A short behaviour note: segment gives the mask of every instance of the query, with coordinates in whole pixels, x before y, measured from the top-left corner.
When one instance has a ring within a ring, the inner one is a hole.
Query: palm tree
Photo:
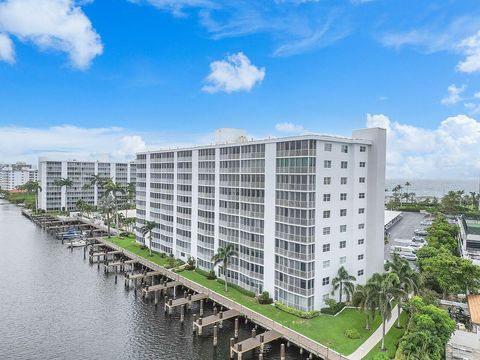
[[[115,224],[117,229],[119,228],[118,209],[118,200],[119,202],[118,194],[125,194],[125,189],[123,185],[110,179],[108,179],[104,184],[105,192],[105,196],[109,194],[112,194],[114,199],[115,209]]]
[[[35,194],[35,211],[38,212],[38,200],[39,192],[43,191],[42,190],[42,187],[40,186],[40,182],[36,180],[30,180],[26,182],[21,188],[26,190],[29,192],[34,192]]]
[[[54,181],[54,185],[59,186],[61,188],[65,187],[65,211],[68,212],[68,198],[67,194],[68,190],[69,187],[73,186],[73,182],[71,179],[67,178],[62,178]]]
[[[360,309],[360,311],[364,312],[366,317],[366,322],[365,329],[370,331],[370,317],[372,321],[375,319],[376,311],[376,307],[375,298],[372,285],[368,283],[365,285],[357,285],[355,292],[352,299],[353,301],[353,305]]]
[[[348,273],[346,269],[342,265],[339,269],[336,277],[332,279],[332,284],[333,288],[332,291],[332,295],[337,291],[335,290],[340,290],[339,295],[339,302],[343,302],[342,301],[343,290],[347,295],[347,301],[349,301],[350,297],[353,294],[354,286],[353,280],[354,282],[356,278]]]
[[[407,202],[410,196],[409,192],[409,188],[411,185],[411,183],[407,181],[404,185],[406,189],[406,194],[408,194],[406,198],[407,200]]]
[[[152,234],[152,230],[156,227],[157,224],[153,221],[151,221],[145,220],[144,225],[140,228],[143,238],[144,236],[144,241],[145,243],[145,238],[148,233],[149,237],[149,249],[150,257],[152,254],[152,248],[151,244],[152,244],[151,238]]]
[[[86,211],[86,208],[88,204],[82,199],[78,199],[76,203],[76,209],[83,213],[84,212]]]
[[[100,210],[107,218],[107,226],[108,236],[110,239],[110,224],[112,212],[114,211],[115,207],[113,197],[110,193],[106,196],[102,197],[102,199],[100,205]]]
[[[418,273],[412,270],[407,260],[400,257],[400,255],[394,252],[392,261],[388,260],[384,266],[386,271],[389,271],[397,275],[399,280],[399,288],[403,291],[397,292],[398,309],[397,328],[400,328],[400,315],[402,304],[402,302],[407,301],[410,293],[417,293],[420,279]]]
[[[372,287],[371,291],[382,318],[382,337],[381,350],[385,351],[385,345],[386,323],[391,318],[393,307],[393,300],[398,298],[403,291],[400,287],[400,281],[398,275],[393,272],[390,272],[381,274],[375,273],[369,281]]]
[[[230,258],[233,256],[238,256],[238,254],[233,245],[234,244],[228,244],[223,247],[219,247],[216,254],[212,257],[211,261],[213,262],[213,266],[215,266],[220,263],[222,264],[223,268],[225,283],[225,292],[229,291],[228,290],[227,283],[227,270],[229,263]]]

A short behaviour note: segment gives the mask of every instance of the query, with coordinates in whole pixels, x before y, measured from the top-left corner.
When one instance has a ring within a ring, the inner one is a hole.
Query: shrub
[[[270,296],[268,291],[263,291],[257,298],[258,303],[261,304],[271,304],[273,303],[273,299]]]
[[[344,334],[345,334],[346,337],[350,339],[359,339],[360,337],[360,336],[359,332],[355,329],[347,329]]]
[[[165,253],[161,253],[159,254],[160,258],[165,258],[167,255]]]
[[[345,303],[341,302],[338,302],[338,303],[334,300],[329,298],[328,303],[326,302],[329,307],[323,308],[320,311],[321,313],[331,315],[335,315],[339,312],[346,306]],[[329,301],[329,300],[333,300],[333,302]]]
[[[209,273],[208,272],[201,269],[197,267],[196,269],[195,267],[195,272],[199,273],[199,274],[203,275],[203,276],[208,278]]]
[[[275,307],[283,311],[301,318],[307,319],[311,319],[316,317],[320,315],[320,311],[303,311],[286,305],[280,302],[276,301],[275,303]]]
[[[195,269],[196,260],[195,259],[193,256],[190,256],[187,260],[187,264],[185,268],[186,270],[190,270],[190,271]]]
[[[215,280],[217,278],[214,270],[210,270],[207,274],[207,279],[211,280]]]

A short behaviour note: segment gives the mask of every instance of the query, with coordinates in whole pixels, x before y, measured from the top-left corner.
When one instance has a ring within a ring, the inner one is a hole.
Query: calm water
[[[38,228],[20,214],[20,208],[0,200],[0,359],[166,359],[228,359],[229,338],[233,336],[233,323],[227,320],[219,333],[219,346],[215,350],[212,345],[212,328],[206,328],[202,337],[192,335],[192,314],[187,314],[183,325],[179,323],[179,310],[170,318],[165,317],[162,305],[156,310],[152,303],[146,303],[132,291],[125,291],[122,278],[116,286],[113,274],[106,275],[83,259],[83,250],[70,252],[61,243]],[[265,359],[279,359],[279,342],[265,348],[267,352]],[[287,360],[300,359],[297,348],[291,347],[287,352]],[[241,325],[240,340],[249,337],[251,327]],[[246,359],[256,359],[253,354]],[[210,303],[206,308],[210,311]]]
[[[409,192],[413,192],[418,196],[432,196],[441,197],[451,190],[455,191],[462,190],[466,193],[473,192],[479,193],[479,179],[457,179],[449,180],[441,179],[443,180],[429,179],[431,180],[423,179],[386,179],[386,187],[389,191],[385,194],[390,195],[392,188],[399,184],[403,186],[407,181],[410,182]]]

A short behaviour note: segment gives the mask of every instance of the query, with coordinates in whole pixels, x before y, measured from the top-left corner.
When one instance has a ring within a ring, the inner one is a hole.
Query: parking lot
[[[420,213],[412,212],[402,212],[402,219],[394,225],[389,229],[390,235],[388,243],[389,244],[385,244],[385,259],[387,260],[391,258],[390,251],[391,244],[395,244],[395,239],[411,239],[414,235],[414,230],[426,228],[419,224],[425,219],[425,215]]]

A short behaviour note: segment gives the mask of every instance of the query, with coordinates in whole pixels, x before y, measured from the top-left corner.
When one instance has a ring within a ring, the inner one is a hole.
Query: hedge
[[[285,312],[296,316],[302,318],[307,319],[311,319],[319,316],[321,312],[314,310],[316,311],[303,311],[286,305],[280,302],[276,301],[275,303],[275,307]]]
[[[321,309],[320,311],[321,313],[331,315],[335,315],[339,312],[346,306],[345,303],[341,302],[337,302],[333,307],[326,307]]]

